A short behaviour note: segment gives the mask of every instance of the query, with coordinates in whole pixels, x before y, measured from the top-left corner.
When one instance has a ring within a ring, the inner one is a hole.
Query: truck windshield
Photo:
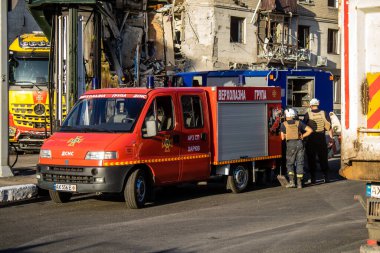
[[[132,131],[137,120],[145,103],[145,99],[137,98],[86,98],[79,101],[74,107],[64,122],[59,132],[130,132]]]
[[[48,58],[22,58],[12,57],[11,59],[10,57],[9,68],[10,73],[9,78],[10,84],[17,85],[28,85],[32,84],[39,85],[46,85],[48,78]]]

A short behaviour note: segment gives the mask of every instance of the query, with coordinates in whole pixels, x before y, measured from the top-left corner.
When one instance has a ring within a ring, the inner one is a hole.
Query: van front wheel
[[[56,203],[64,203],[68,202],[71,198],[72,197],[72,193],[68,192],[62,192],[51,190],[49,190],[49,194],[52,201]]]
[[[228,177],[227,184],[227,188],[231,190],[234,193],[238,193],[242,192],[247,188],[249,181],[249,171],[247,167],[243,165],[239,165],[237,166],[232,168],[232,174]]]
[[[130,175],[126,183],[124,190],[124,196],[126,203],[127,207],[133,209],[138,209],[144,207],[147,197],[147,190],[148,188],[146,172],[145,171],[141,169],[137,169]]]

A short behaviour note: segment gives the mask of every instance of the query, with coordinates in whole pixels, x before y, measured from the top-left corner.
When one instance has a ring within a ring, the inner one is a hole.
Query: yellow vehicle
[[[48,69],[50,44],[42,32],[34,32],[30,34],[24,34],[17,37],[9,47],[9,141],[15,144],[20,151],[33,150],[38,150],[42,144],[44,139],[48,137],[50,128],[49,113],[48,76]]]

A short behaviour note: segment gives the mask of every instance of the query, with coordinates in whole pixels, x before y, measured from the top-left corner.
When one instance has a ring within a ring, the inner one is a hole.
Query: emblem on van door
[[[77,137],[69,139],[67,142],[68,144],[68,146],[73,147],[76,145],[74,144],[80,143],[85,139],[81,136],[77,136]]]
[[[165,152],[170,152],[170,150],[173,146],[173,140],[170,135],[165,135],[163,140],[162,141],[162,149],[163,147]]]

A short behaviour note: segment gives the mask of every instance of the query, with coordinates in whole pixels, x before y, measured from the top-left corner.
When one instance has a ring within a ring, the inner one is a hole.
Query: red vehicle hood
[[[92,164],[96,161],[85,161],[86,154],[90,151],[118,151],[116,147],[112,147],[116,140],[120,141],[120,138],[124,137],[128,134],[122,133],[56,133],[46,141],[43,145],[41,149],[47,150],[51,150],[52,159],[40,158],[40,163],[46,164],[48,163],[72,165],[85,162],[90,166],[95,165],[101,166],[101,164]],[[107,148],[110,147],[111,149]]]

